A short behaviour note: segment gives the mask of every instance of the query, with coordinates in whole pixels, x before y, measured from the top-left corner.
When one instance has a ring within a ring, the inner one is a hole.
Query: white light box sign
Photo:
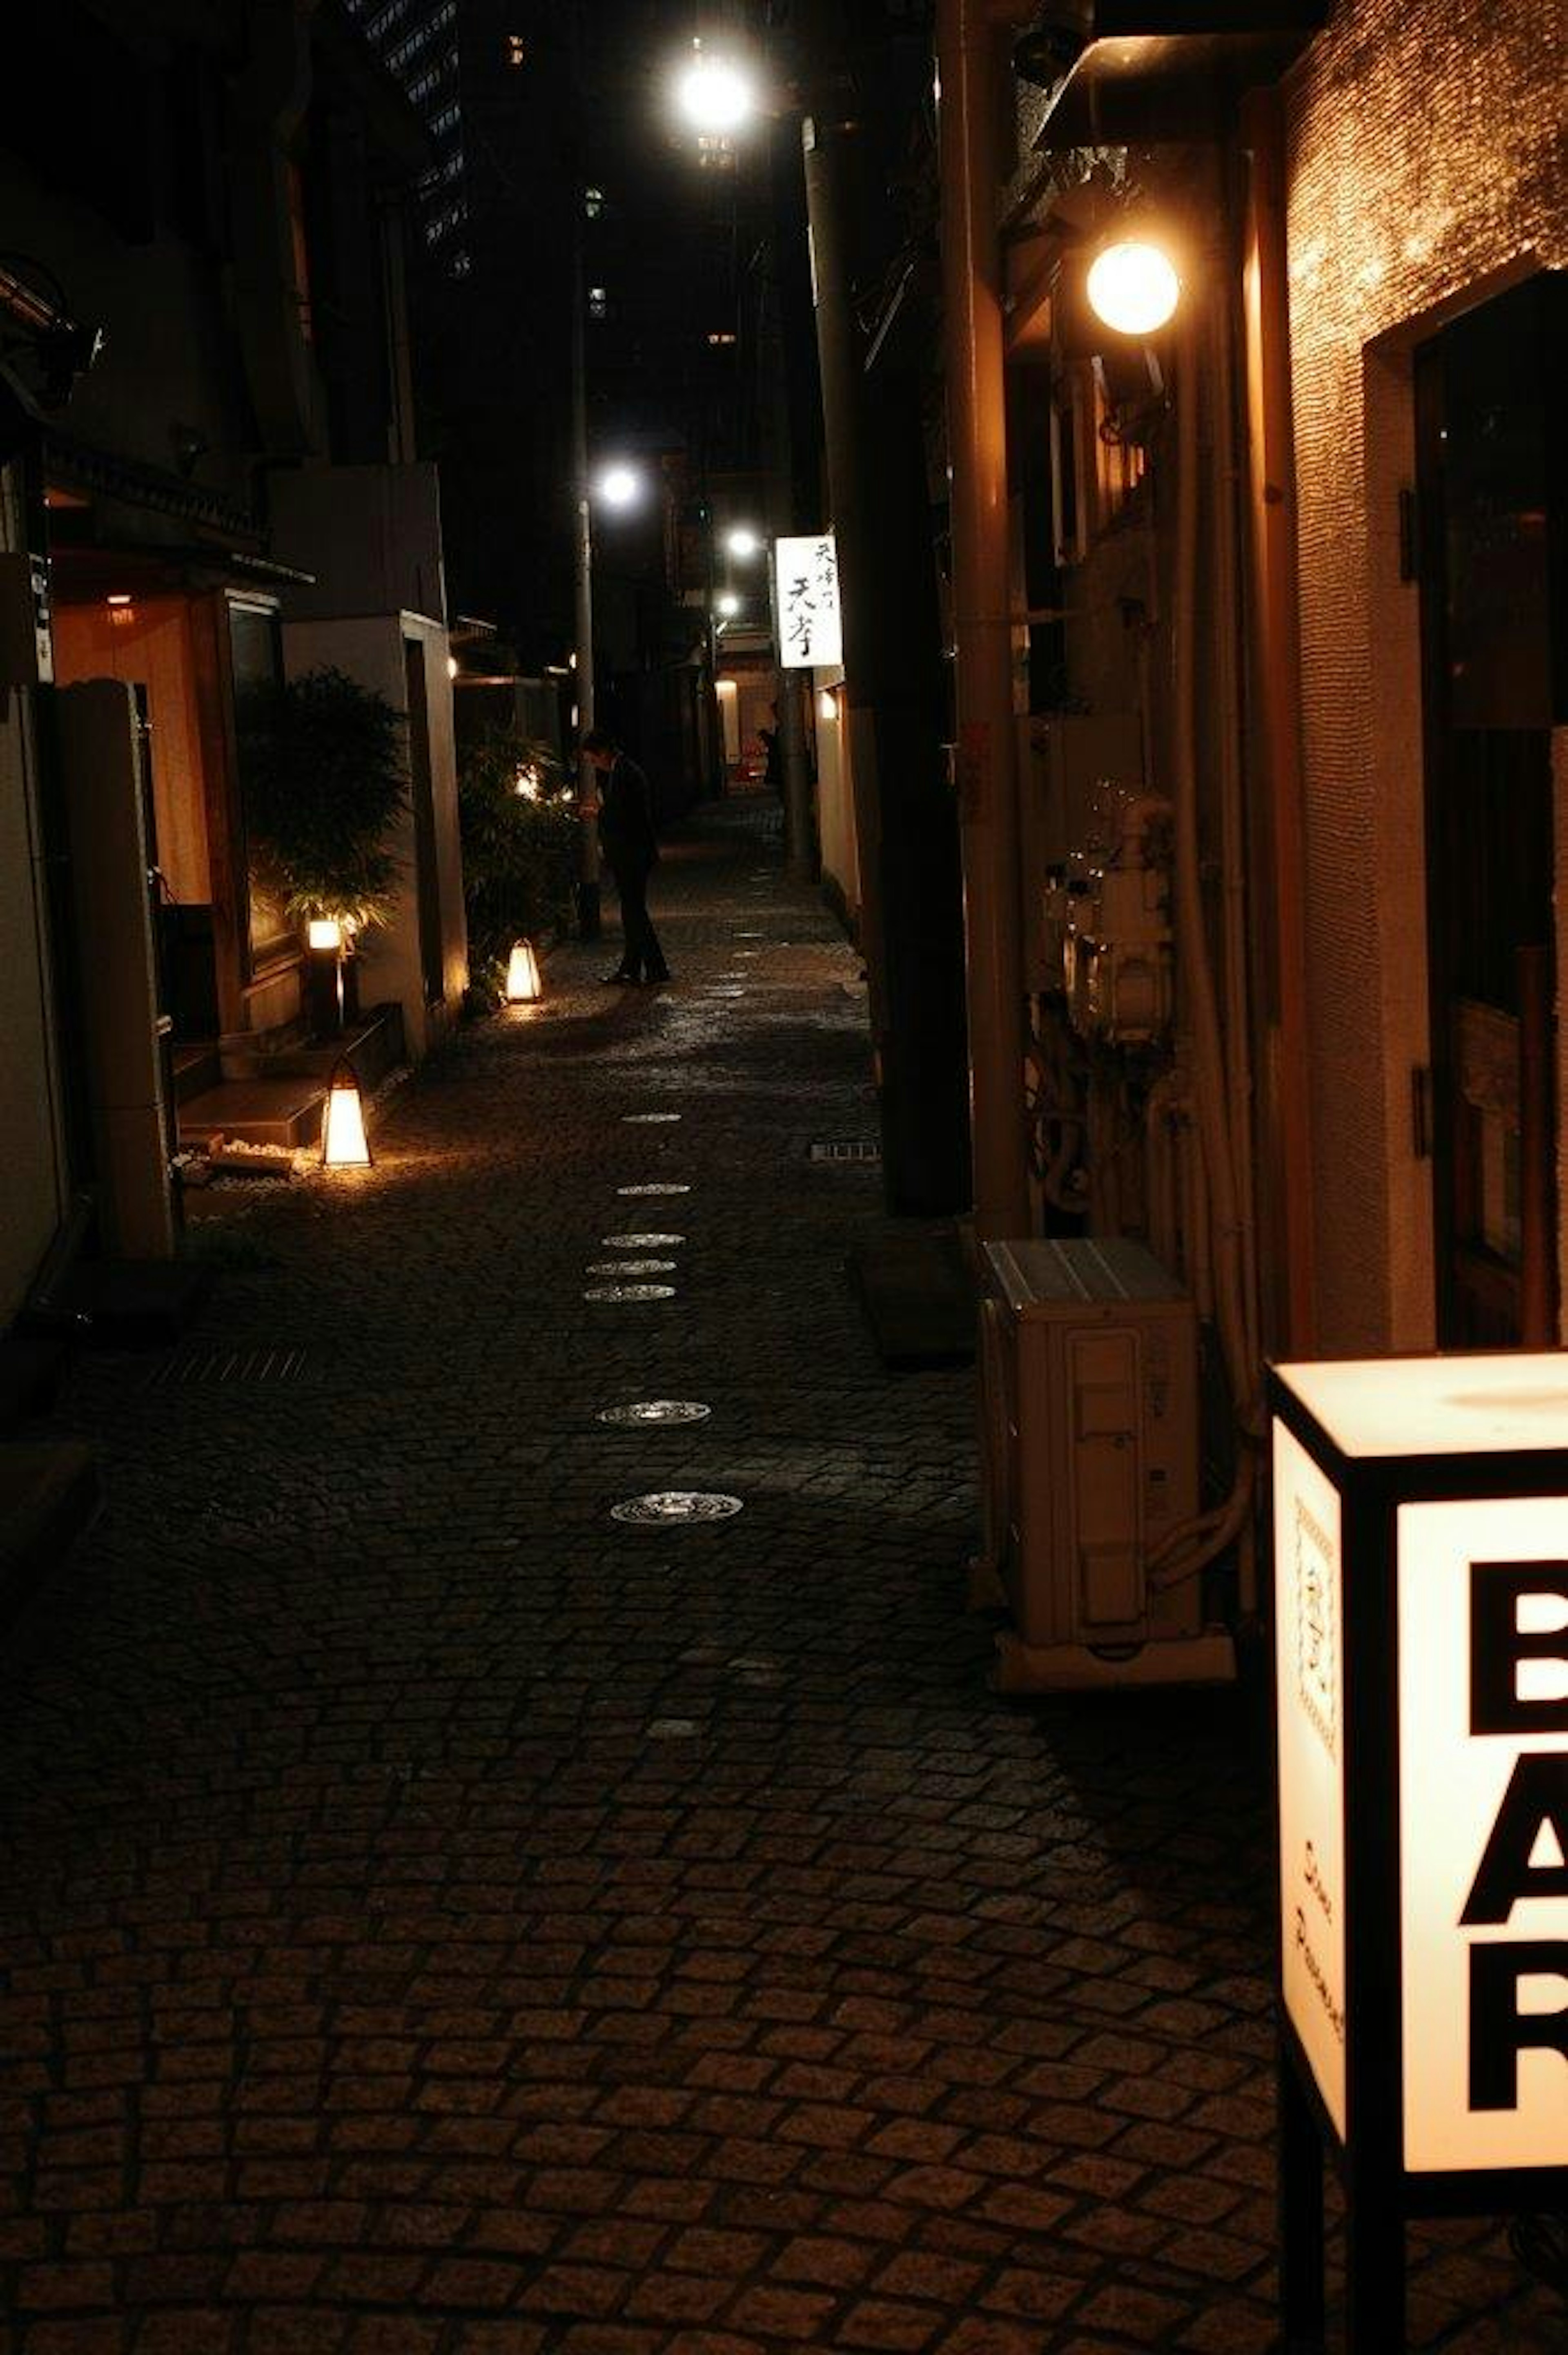
[[[774,543],[779,665],[789,669],[842,664],[842,623],[835,538],[831,531],[810,536],[779,538]]]
[[[1279,1793],[1286,2320],[1312,2345],[1313,2304],[1301,2286],[1315,2228],[1289,2216],[1306,2205],[1302,2133],[1327,2140],[1361,2221],[1347,2295],[1354,2345],[1403,2345],[1403,2222],[1412,2215],[1560,2207],[1568,2194],[1568,1353],[1520,1353],[1284,1365],[1270,1371]]]

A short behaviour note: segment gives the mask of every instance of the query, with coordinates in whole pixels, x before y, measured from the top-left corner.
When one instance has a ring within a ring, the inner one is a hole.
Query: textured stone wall
[[[1416,1345],[1431,1337],[1429,1174],[1413,1150],[1408,1074],[1427,1057],[1415,601],[1390,559],[1397,481],[1409,478],[1408,355],[1448,316],[1536,268],[1568,266],[1568,191],[1563,121],[1568,106],[1568,5],[1552,0],[1348,0],[1304,56],[1287,89],[1291,343],[1298,498],[1316,1189],[1320,1241],[1320,1339],[1328,1348]]]

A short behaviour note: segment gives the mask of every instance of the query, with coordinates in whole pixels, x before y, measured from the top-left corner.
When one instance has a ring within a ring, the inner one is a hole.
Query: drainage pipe
[[[1022,1083],[1024,1024],[1019,876],[1021,853],[1013,719],[1001,252],[995,214],[998,187],[993,12],[980,0],[938,0],[944,347],[949,453],[959,805],[964,887],[975,1227],[982,1240],[1029,1233],[1027,1131]]]

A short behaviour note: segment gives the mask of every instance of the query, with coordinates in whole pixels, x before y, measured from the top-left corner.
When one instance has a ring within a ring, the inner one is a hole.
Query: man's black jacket
[[[604,854],[612,866],[652,868],[659,857],[653,825],[651,789],[645,773],[622,752],[604,776],[598,824]]]

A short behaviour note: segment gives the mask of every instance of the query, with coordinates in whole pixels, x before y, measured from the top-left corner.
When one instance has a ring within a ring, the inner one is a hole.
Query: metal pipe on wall
[[[996,30],[984,0],[938,0],[938,38],[945,362],[949,446],[959,789],[964,883],[975,1224],[980,1238],[1029,1233],[1027,1136],[1022,1080],[1024,1028],[1019,891],[1020,838],[1012,702],[1003,331],[996,198]]]
[[[1272,1018],[1264,1145],[1272,1200],[1273,1253],[1281,1271],[1278,1346],[1294,1356],[1310,1356],[1315,1347],[1315,1220],[1312,1184],[1304,877],[1306,851],[1298,697],[1298,621],[1290,389],[1282,113],[1278,91],[1259,89],[1243,101],[1243,136],[1249,157],[1243,277],[1248,448],[1253,651],[1266,778],[1266,840],[1253,900],[1272,911]]]

